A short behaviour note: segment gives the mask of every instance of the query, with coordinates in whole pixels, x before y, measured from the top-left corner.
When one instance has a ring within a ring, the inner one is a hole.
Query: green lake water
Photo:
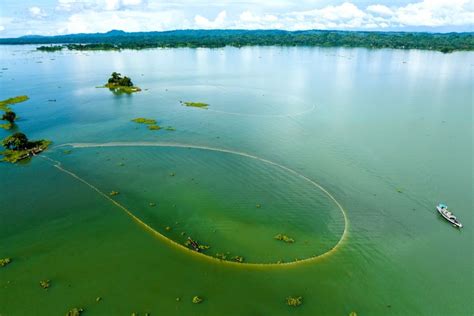
[[[11,257],[13,262],[0,269],[0,315],[63,315],[75,306],[85,308],[85,315],[222,315],[361,315],[474,315],[473,170],[473,53],[329,48],[287,48],[267,47],[211,49],[160,49],[114,52],[36,52],[33,46],[0,46],[0,99],[27,94],[31,100],[11,106],[19,117],[17,129],[33,139],[47,138],[54,142],[50,149],[26,164],[0,164],[0,258]],[[117,95],[99,88],[114,70],[128,76],[144,91],[131,95]],[[463,230],[454,229],[435,212],[436,203],[446,202],[464,225]],[[130,120],[137,117],[155,118],[162,127],[172,126],[175,130],[152,131]],[[181,246],[188,236],[211,248],[199,255]],[[285,305],[287,296],[303,296],[303,304],[296,308]],[[218,254],[230,259],[242,255],[244,264],[212,260]],[[179,101],[206,102],[209,109],[185,107]],[[295,239],[293,244],[273,239],[279,233]],[[38,282],[51,279],[51,287],[44,291]],[[196,294],[205,300],[200,305],[190,302]],[[1,139],[12,132],[0,130]]]

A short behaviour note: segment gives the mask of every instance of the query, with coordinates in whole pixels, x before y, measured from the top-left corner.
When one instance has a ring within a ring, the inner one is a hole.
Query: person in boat
[[[192,240],[189,236],[188,238],[189,243],[193,248],[194,250],[198,252],[200,251],[199,245],[196,241]]]

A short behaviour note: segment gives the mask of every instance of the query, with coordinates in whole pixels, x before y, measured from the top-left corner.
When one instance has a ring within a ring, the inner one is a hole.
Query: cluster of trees
[[[373,32],[351,31],[321,31],[317,30],[301,31],[261,30],[178,30],[163,32],[146,32],[128,33],[120,31],[113,31],[106,33],[65,35],[49,37],[28,37],[9,39],[0,39],[0,44],[40,44],[65,43],[67,48],[71,50],[110,50],[131,49],[191,47],[189,48],[202,47],[215,48],[227,46],[241,47],[246,46],[305,46],[338,47],[394,48],[401,49],[419,49],[440,51],[445,53],[460,50],[474,50],[474,33],[430,33],[408,32]],[[43,50],[59,49],[58,46],[44,46]]]
[[[2,116],[2,118],[0,119],[8,121],[10,124],[14,124],[14,122],[16,118],[16,113],[12,111],[6,111]]]
[[[51,142],[46,140],[30,141],[25,134],[18,132],[6,137],[6,138],[1,141],[1,144],[6,150],[0,153],[3,157],[2,161],[6,161],[8,162],[15,163],[21,160],[26,159],[35,155],[41,152],[47,148]]]
[[[61,51],[64,47],[65,46],[57,45],[52,45],[48,46],[40,46],[36,48],[37,50],[41,51],[52,52]]]
[[[115,86],[124,87],[133,87],[133,83],[129,77],[125,76],[122,77],[120,73],[114,72],[113,72],[108,80],[108,86],[111,87]]]
[[[26,150],[34,146],[34,143],[30,142],[25,134],[21,133],[22,132],[17,132],[7,137],[2,141],[2,145],[5,149],[17,151],[22,150]]]
[[[114,44],[102,43],[98,43],[94,44],[69,44],[65,46],[70,50],[89,51],[98,50],[120,50],[121,48]]]

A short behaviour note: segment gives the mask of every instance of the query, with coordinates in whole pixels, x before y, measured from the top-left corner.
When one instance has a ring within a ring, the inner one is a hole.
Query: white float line
[[[343,215],[344,221],[344,230],[338,242],[329,250],[316,256],[290,262],[276,263],[241,263],[223,260],[192,250],[167,237],[154,229],[139,218],[131,211],[91,184],[76,174],[62,167],[61,163],[43,155],[42,157],[52,162],[56,168],[85,184],[125,212],[129,216],[146,230],[156,237],[170,244],[179,250],[183,250],[190,255],[205,259],[211,262],[245,268],[278,268],[299,266],[304,264],[318,261],[328,257],[336,252],[347,238],[349,222],[345,211],[341,204],[323,187],[314,181],[292,169],[264,158],[237,151],[226,149],[178,143],[146,142],[110,142],[106,143],[69,143],[56,146],[53,148],[58,148],[68,146],[75,148],[92,148],[115,147],[163,147],[186,148],[196,149],[227,153],[241,156],[257,160],[272,165],[276,166],[301,178],[312,184],[326,194],[337,206]]]

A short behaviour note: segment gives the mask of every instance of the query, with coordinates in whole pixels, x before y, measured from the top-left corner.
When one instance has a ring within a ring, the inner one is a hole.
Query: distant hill
[[[400,32],[334,31],[311,30],[303,31],[263,30],[180,30],[157,32],[126,32],[119,30],[112,30],[105,33],[75,34],[52,36],[25,36],[17,38],[6,38],[0,39],[0,44],[65,44],[69,49],[92,50],[125,49],[139,49],[159,47],[207,47],[212,48],[228,46],[240,47],[245,46],[305,46],[386,48],[435,50],[445,52],[450,52],[460,50],[474,50],[474,33],[434,33]]]

